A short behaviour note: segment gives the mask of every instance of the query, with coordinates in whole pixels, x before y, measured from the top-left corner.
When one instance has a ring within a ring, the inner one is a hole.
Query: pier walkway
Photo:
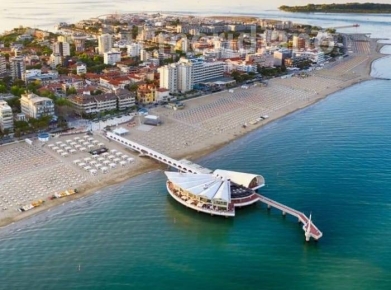
[[[309,218],[305,215],[305,214],[294,209],[277,202],[270,199],[259,194],[258,193],[259,199],[260,201],[266,204],[267,204],[269,210],[272,207],[281,210],[283,215],[289,214],[297,218],[298,218],[299,223],[300,221],[303,225],[303,229],[305,234],[306,241],[309,241],[311,237],[317,241],[318,240],[323,236],[322,232],[315,226],[311,220],[311,214]]]
[[[115,141],[131,149],[140,153],[140,156],[147,156],[176,169],[182,172],[186,172],[196,174],[203,174],[207,173],[211,174],[213,172],[209,169],[205,168],[193,163],[184,161],[179,161],[153,150],[147,147],[122,137],[110,132],[106,132],[106,137],[111,140]],[[287,213],[298,218],[299,222],[303,223],[303,229],[305,233],[305,237],[306,241],[309,241],[311,237],[316,240],[320,239],[323,234],[318,229],[311,221],[311,215],[309,219],[305,214],[294,209],[272,200],[261,195],[257,194],[261,202],[267,204],[268,208],[274,207],[282,211],[283,215]]]
[[[179,161],[158,152],[147,147],[122,137],[110,132],[106,132],[106,137],[111,140],[115,141],[131,149],[140,153],[140,156],[145,156],[150,157],[158,161],[178,170],[184,172],[199,174],[212,173],[212,171],[206,168],[202,167],[190,162],[181,160]]]

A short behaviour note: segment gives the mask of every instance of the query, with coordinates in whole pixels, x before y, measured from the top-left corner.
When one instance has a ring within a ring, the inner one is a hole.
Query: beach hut
[[[101,173],[105,173],[104,174],[108,172],[108,167],[103,167],[99,169],[103,172]]]
[[[69,139],[65,141],[67,144],[71,143],[72,141],[73,140]]]
[[[90,174],[92,175],[96,175],[97,174],[97,170],[95,169],[90,169]]]
[[[76,152],[76,150],[72,149],[69,151],[71,154],[75,154]]]
[[[79,150],[82,152],[86,151],[87,149],[85,147],[81,147]]]
[[[111,168],[115,168],[116,166],[116,164],[114,163],[110,163],[109,166]]]
[[[55,146],[54,144],[49,144],[48,147],[51,148]]]
[[[82,162],[81,161],[81,160],[77,159],[73,161],[73,164],[77,165]]]
[[[117,152],[117,150],[115,149],[111,149],[110,152],[113,153]]]
[[[114,161],[112,162],[118,163],[122,160],[120,158],[116,158],[112,160]]]
[[[119,165],[120,164],[122,166],[126,166],[127,162],[125,161],[120,161]]]
[[[82,159],[86,162],[88,162],[92,160],[90,157],[89,157]]]
[[[111,161],[105,160],[103,162],[104,165],[108,165],[110,162]]]
[[[82,162],[77,164],[79,165],[77,166],[81,167],[85,167],[86,165],[86,163]]]
[[[122,153],[120,152],[116,152],[115,155],[118,156],[122,155]]]

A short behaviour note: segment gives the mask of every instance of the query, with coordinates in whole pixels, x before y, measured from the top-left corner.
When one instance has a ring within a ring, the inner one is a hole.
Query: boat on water
[[[25,205],[19,208],[18,210],[22,212],[24,212],[40,206],[44,203],[44,200],[37,200],[39,201],[35,201],[30,204]]]
[[[78,193],[77,189],[69,189],[59,193],[55,193],[51,198],[51,199],[62,198],[68,196],[74,195],[74,194]]]
[[[212,215],[228,217],[235,217],[235,207],[244,207],[255,203],[259,201],[259,196],[255,190],[265,185],[263,176],[238,172],[222,170],[216,170],[212,173],[198,174],[179,172],[165,172],[168,179],[166,184],[167,190],[171,196],[178,202],[187,207],[197,211]]]

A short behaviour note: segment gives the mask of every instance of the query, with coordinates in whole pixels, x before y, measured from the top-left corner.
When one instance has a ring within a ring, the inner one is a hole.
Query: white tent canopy
[[[206,198],[212,200],[218,200],[230,203],[231,199],[230,182],[228,179],[215,176],[211,174],[194,174],[190,173],[170,172],[165,172],[165,173],[169,180],[179,187],[195,195]]]
[[[248,188],[255,189],[262,187],[265,183],[265,181],[263,177],[259,175],[257,175],[246,173],[231,171],[216,169],[213,174],[218,177],[222,177],[226,179],[230,179],[233,182]]]

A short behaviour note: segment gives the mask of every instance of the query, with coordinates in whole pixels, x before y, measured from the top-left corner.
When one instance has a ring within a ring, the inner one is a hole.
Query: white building
[[[43,72],[39,69],[32,69],[30,70],[26,70],[23,80],[28,81],[26,82],[31,81],[38,80],[40,81],[53,80],[58,78],[58,72],[54,70],[49,71],[45,73],[41,73]]]
[[[36,119],[40,118],[44,116],[54,116],[54,104],[53,102],[50,98],[42,97],[32,93],[25,93],[27,94],[22,94],[20,101],[21,105],[21,110],[23,114],[25,114],[26,117],[31,118],[36,118]]]
[[[178,85],[177,87],[178,91],[182,92],[186,92],[192,90],[192,84],[193,74],[192,67],[191,63],[179,63],[177,67],[178,69]]]
[[[16,57],[10,58],[10,62],[11,76],[13,80],[18,79],[22,79],[26,69],[25,66],[24,62],[24,58],[22,56],[18,56]]]
[[[143,49],[142,44],[137,43],[133,43],[128,45],[127,46],[127,53],[129,57],[139,57],[140,55],[140,54],[142,47]]]
[[[105,52],[104,55],[104,64],[113,65],[117,64],[116,63],[121,61],[121,53],[119,52],[109,51],[111,52]]]
[[[158,71],[160,74],[160,88],[164,88],[169,90],[171,92],[177,92],[178,88],[177,84],[178,82],[178,69],[176,64],[168,64],[170,65],[163,66],[158,69]]]
[[[49,60],[49,64],[51,68],[55,68],[58,65],[62,64],[62,58],[60,54],[56,53],[52,53],[50,56]]]
[[[103,34],[98,37],[98,48],[99,54],[103,54],[112,50],[113,44],[112,36],[109,34]]]
[[[54,54],[58,54],[63,57],[66,56],[70,56],[70,44],[67,42],[59,42],[61,41],[54,43],[52,47],[53,51]]]
[[[225,62],[219,61],[206,62],[203,58],[195,58],[193,59],[189,59],[189,60],[192,64],[192,87],[196,84],[203,82],[210,79],[216,78],[223,77],[224,69],[223,67]]]
[[[181,51],[185,53],[187,53],[189,49],[189,40],[186,38],[182,38],[181,41]]]
[[[79,75],[86,74],[87,72],[87,65],[83,63],[81,63],[76,66],[76,71],[77,75]]]
[[[147,51],[144,49],[140,49],[140,60],[144,62],[150,59],[151,58],[151,54]]]
[[[203,82],[207,80],[216,78],[223,77],[224,71],[224,62],[219,61],[207,62],[203,58],[199,58],[189,59],[181,58],[179,62],[174,64],[170,64],[159,68],[158,70],[160,74],[160,88],[168,89],[171,93],[180,91],[181,92],[191,91],[195,84]]]
[[[5,57],[0,55],[0,76],[6,74],[6,59]]]
[[[3,133],[5,129],[6,130],[13,131],[13,125],[14,127],[12,110],[11,108],[6,101],[0,100],[0,129]]]

